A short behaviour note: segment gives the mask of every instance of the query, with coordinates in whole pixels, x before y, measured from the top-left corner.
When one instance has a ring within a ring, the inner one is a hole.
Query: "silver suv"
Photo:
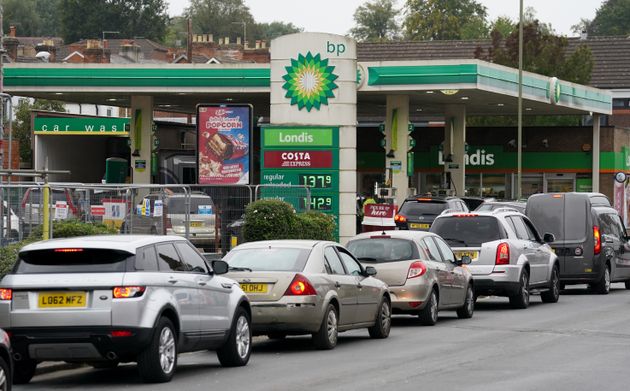
[[[52,360],[89,363],[96,367],[114,367],[120,362],[137,361],[141,377],[148,382],[167,382],[174,375],[179,352],[215,349],[222,366],[242,366],[248,362],[251,350],[250,306],[247,297],[235,281],[218,275],[228,272],[228,265],[222,261],[213,261],[211,267],[187,239],[176,236],[120,236],[80,237],[39,242],[24,247],[12,272],[0,280],[0,326],[10,334],[15,364],[15,383],[27,383],[32,377],[38,362]]]
[[[452,248],[457,257],[469,256],[473,262],[468,266],[473,275],[475,297],[481,295],[490,295],[507,296],[513,308],[528,308],[531,293],[540,293],[543,302],[553,303],[558,301],[560,289],[558,258],[547,243],[554,242],[553,234],[546,233],[542,239],[534,226],[526,216],[511,208],[503,208],[492,211],[466,213],[456,212],[444,213],[436,218],[430,231],[443,237]]]

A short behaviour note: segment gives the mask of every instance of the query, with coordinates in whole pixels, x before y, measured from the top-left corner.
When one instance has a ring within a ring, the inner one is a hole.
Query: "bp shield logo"
[[[339,77],[333,73],[335,67],[328,65],[328,59],[321,59],[320,54],[313,55],[309,52],[305,55],[299,54],[297,59],[291,59],[291,66],[285,67],[287,73],[282,77],[286,81],[282,88],[286,90],[285,98],[291,99],[291,105],[297,105],[299,110],[306,108],[309,112],[314,108],[319,110],[322,105],[328,105],[328,99],[335,97],[333,91],[338,88],[334,81]]]

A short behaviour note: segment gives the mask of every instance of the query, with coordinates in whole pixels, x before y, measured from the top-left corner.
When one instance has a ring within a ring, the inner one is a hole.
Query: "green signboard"
[[[323,192],[330,192],[330,190],[339,188],[339,172],[335,170],[310,170],[313,172],[309,172],[302,170],[299,172],[292,170],[277,170],[263,169],[261,172],[261,184],[287,185],[296,186],[308,186],[313,194]]]
[[[264,130],[262,143],[263,147],[268,148],[301,147],[307,148],[316,147],[338,148],[338,128],[321,128],[299,127],[269,127]]]
[[[95,117],[91,118],[81,117],[34,117],[34,134],[59,135],[103,135],[128,136],[129,118],[109,118]]]

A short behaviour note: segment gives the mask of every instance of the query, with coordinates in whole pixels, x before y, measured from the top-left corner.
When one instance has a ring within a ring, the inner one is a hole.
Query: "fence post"
[[[50,211],[49,207],[50,201],[50,189],[49,185],[46,180],[42,190],[43,201],[40,208],[43,208],[42,239],[47,241],[50,237],[50,224],[49,226],[50,218]]]

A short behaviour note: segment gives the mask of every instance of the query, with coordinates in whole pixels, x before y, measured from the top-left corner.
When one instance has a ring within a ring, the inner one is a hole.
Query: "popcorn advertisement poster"
[[[198,179],[199,184],[221,185],[230,184],[250,184],[250,153],[251,119],[252,111],[251,106],[245,105],[237,106],[215,105],[199,105],[197,109]]]

